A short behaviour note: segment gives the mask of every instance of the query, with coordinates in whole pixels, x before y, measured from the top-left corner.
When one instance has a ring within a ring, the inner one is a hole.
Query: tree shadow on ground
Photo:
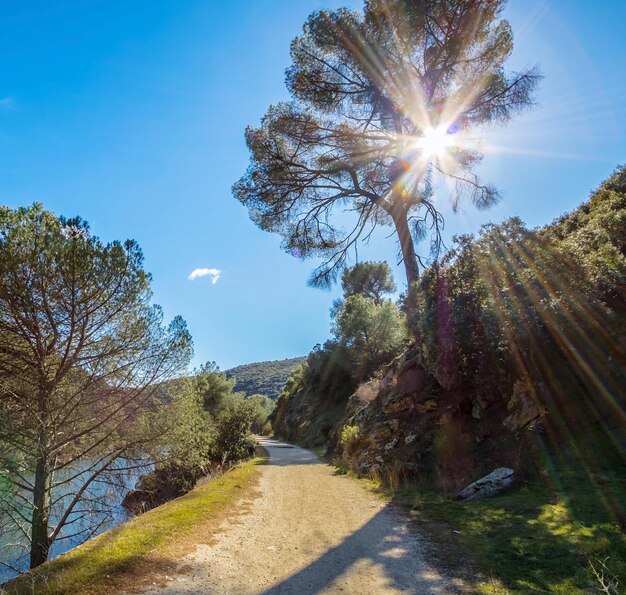
[[[377,592],[381,587],[416,594],[453,593],[460,592],[461,581],[452,579],[438,572],[424,560],[424,546],[419,535],[410,529],[406,518],[395,505],[387,506],[377,513],[359,529],[347,537],[339,544],[330,548],[309,565],[262,592],[265,595],[292,594],[312,594],[321,592],[333,586],[348,592],[343,586],[352,567],[358,565],[358,573],[367,567],[376,566],[382,571],[378,574],[384,576],[384,584],[369,585],[364,583],[362,592]],[[274,454],[266,464],[276,466],[312,465],[320,464],[320,459],[312,452],[268,439],[263,445]],[[282,457],[275,449],[291,448],[289,457]],[[329,516],[334,513],[329,509]]]
[[[344,582],[342,578],[355,564],[380,567],[385,578],[385,588],[414,594],[455,593],[460,584],[440,574],[426,563],[423,556],[423,548],[418,535],[411,532],[402,518],[392,507],[386,507],[370,519],[367,523],[336,546],[329,549],[313,562],[301,570],[264,591],[263,595],[294,594],[312,594],[322,592],[332,585],[341,590]],[[382,585],[369,585],[363,583],[364,592],[376,592]]]

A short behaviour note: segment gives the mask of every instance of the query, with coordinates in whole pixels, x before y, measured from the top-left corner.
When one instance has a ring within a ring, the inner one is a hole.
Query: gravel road
[[[263,437],[259,442],[271,453],[269,463],[260,467],[261,475],[257,491],[242,503],[243,514],[225,520],[213,545],[198,545],[194,552],[180,559],[180,572],[173,575],[167,584],[144,592],[150,595],[179,594],[255,594],[274,595],[283,594],[304,595],[322,593],[377,594],[407,593],[420,594],[456,593],[458,585],[455,580],[436,570],[425,561],[423,540],[409,526],[405,516],[365,489],[358,481],[346,476],[334,475],[332,467],[323,463],[309,451]]]

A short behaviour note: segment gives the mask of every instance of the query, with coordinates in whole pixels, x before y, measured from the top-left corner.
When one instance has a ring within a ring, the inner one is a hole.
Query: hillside
[[[626,397],[626,327],[626,167],[612,176],[579,208],[544,228],[529,231],[517,218],[484,228],[478,237],[462,236],[436,269],[426,269],[407,309],[413,342],[403,355],[382,369],[372,370],[365,382],[349,376],[354,367],[336,351],[324,349],[310,355],[302,373],[291,381],[272,416],[277,435],[307,445],[326,444],[356,472],[408,476],[429,475],[442,491],[451,493],[497,466],[513,466],[521,475],[543,471],[538,449],[550,446],[565,451],[568,446],[585,453],[589,467],[601,469],[601,460],[618,460],[626,442],[623,420]]]
[[[591,592],[621,593],[626,580],[626,196],[625,167],[613,175],[577,209],[540,229],[528,230],[518,218],[484,227],[478,237],[461,236],[436,268],[427,269],[403,303],[412,344],[385,366],[369,370],[366,378],[355,378],[355,367],[336,339],[309,355],[306,365],[290,380],[271,418],[276,435],[307,446],[327,446],[329,458],[342,468],[385,485],[394,498],[407,505],[424,530],[443,547],[460,544],[499,587],[477,584],[477,592],[585,594]],[[512,486],[503,494],[480,501],[457,501],[462,488],[497,469],[512,473]]]
[[[292,371],[306,360],[306,356],[287,359],[271,361],[258,362],[241,365],[225,371],[226,377],[237,379],[233,390],[244,392],[248,395],[257,394],[263,394],[276,401]]]

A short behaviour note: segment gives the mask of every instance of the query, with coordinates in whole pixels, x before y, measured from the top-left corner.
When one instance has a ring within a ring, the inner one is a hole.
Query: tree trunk
[[[38,442],[36,451],[35,472],[33,491],[33,505],[31,530],[30,568],[33,569],[47,561],[51,542],[49,535],[50,507],[50,492],[49,488],[50,478],[50,461],[48,449],[48,409],[49,393],[42,387],[39,392],[38,399]],[[41,384],[45,384],[45,379],[40,379]]]
[[[33,507],[31,532],[30,568],[33,569],[47,561],[51,543],[48,532],[49,528],[50,500],[50,496],[48,488],[49,478],[49,471],[48,458],[46,453],[40,450],[37,456],[35,475],[33,499]],[[45,438],[40,435],[40,439]]]
[[[413,283],[419,280],[419,270],[418,263],[414,247],[414,243],[409,229],[408,222],[407,213],[403,211],[393,216],[393,218],[401,247],[406,274],[407,282],[409,289]]]

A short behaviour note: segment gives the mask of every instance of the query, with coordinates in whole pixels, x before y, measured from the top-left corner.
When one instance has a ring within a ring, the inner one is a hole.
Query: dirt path
[[[318,593],[383,594],[400,593],[428,594],[456,592],[456,582],[436,571],[425,562],[420,537],[409,529],[405,516],[369,492],[353,478],[333,475],[333,470],[308,451],[269,439],[261,439],[261,443],[270,453],[270,463],[261,467],[259,491],[245,503],[247,511],[233,520],[227,519],[213,546],[199,545],[194,552],[180,560],[180,572],[171,577],[167,585],[146,591],[149,595],[180,594],[285,594],[304,595]]]

